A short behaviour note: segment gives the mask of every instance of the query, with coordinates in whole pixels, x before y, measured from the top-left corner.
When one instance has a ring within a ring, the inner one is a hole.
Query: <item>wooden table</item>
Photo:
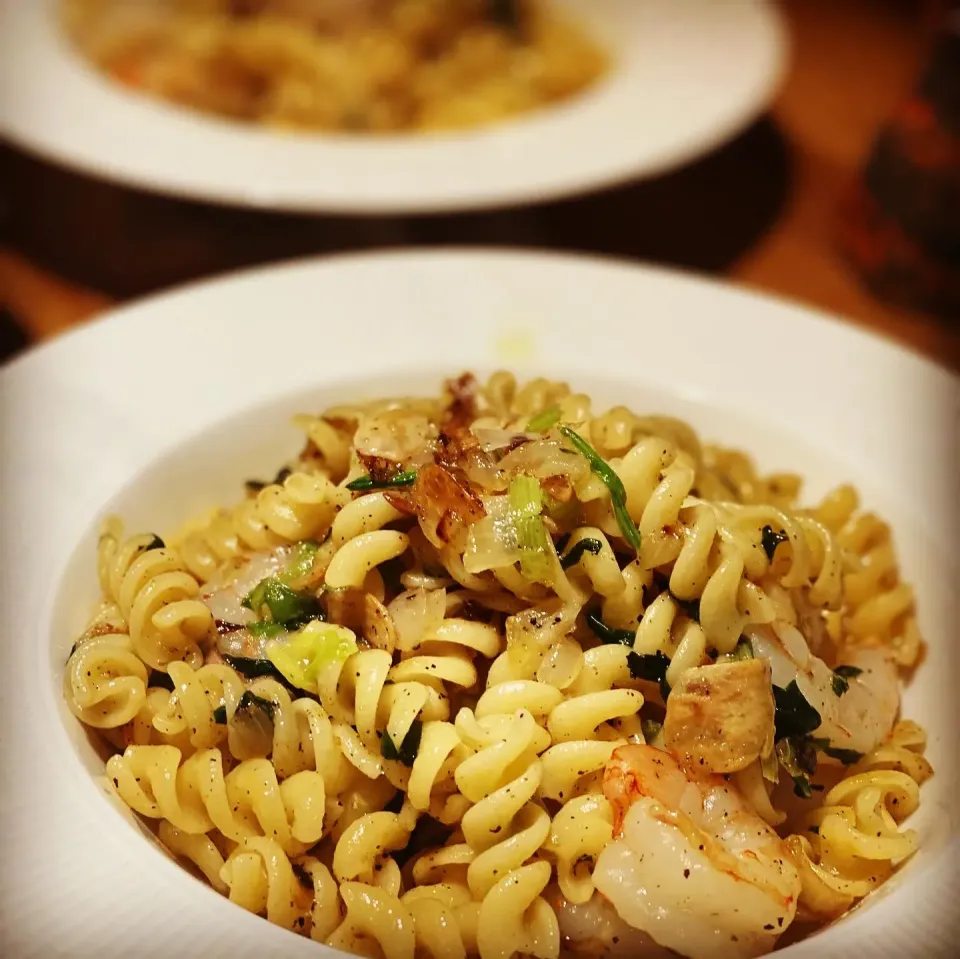
[[[725,148],[684,169],[643,183],[534,208],[468,215],[402,219],[293,217],[187,203],[122,189],[59,170],[9,150],[5,154],[9,242],[0,251],[0,301],[26,325],[31,338],[41,340],[94,316],[115,301],[225,269],[311,253],[402,245],[499,244],[596,251],[669,263],[730,277],[733,281],[801,300],[844,316],[956,368],[960,368],[960,330],[949,322],[893,308],[871,297],[837,253],[834,240],[838,198],[857,174],[880,122],[887,118],[914,81],[929,40],[929,22],[909,0],[784,0],[793,46],[790,71],[770,113]]]

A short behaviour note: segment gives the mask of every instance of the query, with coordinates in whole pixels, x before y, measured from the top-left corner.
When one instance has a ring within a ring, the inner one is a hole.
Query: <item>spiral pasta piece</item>
[[[917,809],[919,802],[919,786],[932,773],[929,764],[915,749],[922,746],[922,738],[916,737],[916,724],[900,722],[886,742],[865,757],[825,795],[823,805],[807,815],[802,825],[807,831],[789,836],[786,842],[799,866],[802,883],[801,904],[814,916],[832,917],[845,911],[852,903],[866,895],[891,875],[895,867],[917,850],[918,838],[914,830],[901,828],[900,823]]]
[[[141,660],[154,669],[163,669],[172,661],[186,659],[196,663],[200,662],[199,642],[207,636],[213,625],[213,618],[208,608],[198,600],[199,586],[195,578],[188,573],[176,553],[154,543],[159,541],[150,535],[138,536],[121,543],[116,528],[108,528],[101,537],[100,554],[101,580],[109,597],[117,604],[128,627],[133,650]]]

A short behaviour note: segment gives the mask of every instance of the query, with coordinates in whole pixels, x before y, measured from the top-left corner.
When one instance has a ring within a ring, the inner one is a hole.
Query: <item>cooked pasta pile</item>
[[[839,915],[887,878],[916,849],[917,834],[900,823],[918,807],[920,784],[931,774],[921,728],[899,717],[901,672],[914,667],[921,648],[910,587],[900,582],[888,528],[844,486],[813,508],[799,508],[796,475],[759,476],[741,453],[702,445],[689,425],[665,416],[636,416],[622,406],[595,416],[588,397],[560,384],[497,373],[481,386],[469,373],[446,383],[439,397],[373,402],[296,418],[307,443],[271,482],[249,481],[241,502],[200,518],[167,542],[152,533],[124,538],[118,520],[107,521],[97,549],[102,600],[67,662],[63,691],[72,712],[116,749],[105,765],[109,789],[153,827],[164,847],[231,901],[286,928],[351,953],[388,959],[581,955],[743,957],[769,952],[793,922],[820,924]]]
[[[268,126],[323,131],[381,132],[469,127],[490,123],[570,97],[596,82],[606,69],[606,56],[580,29],[537,0],[134,0],[65,0],[65,25],[80,50],[108,75],[134,89],[209,113]]]

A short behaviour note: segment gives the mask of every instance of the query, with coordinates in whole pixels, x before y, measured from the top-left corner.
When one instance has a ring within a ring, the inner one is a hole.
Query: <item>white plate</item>
[[[57,26],[56,0],[0,0],[0,132],[16,143],[51,160],[135,187],[208,201],[298,211],[358,213],[410,213],[489,207],[550,198],[666,170],[714,147],[743,127],[767,105],[784,66],[785,44],[778,17],[764,0],[570,0],[564,2],[612,51],[616,62],[610,75],[591,91],[562,105],[484,130],[446,135],[364,138],[359,136],[282,134],[212,119],[127,92],[93,71],[73,52]]]
[[[686,416],[704,434],[754,451],[765,467],[797,468],[809,477],[812,495],[847,477],[859,483],[866,503],[892,519],[906,576],[916,584],[930,652],[906,698],[905,712],[927,725],[936,775],[925,787],[916,825],[922,836],[921,852],[881,894],[834,928],[788,951],[794,958],[849,954],[896,959],[945,956],[950,922],[956,925],[958,833],[956,724],[958,643],[956,472],[960,383],[936,365],[807,310],[673,273],[602,261],[533,254],[449,252],[335,258],[240,275],[145,301],[62,338],[14,362],[0,377],[4,432],[2,520],[3,677],[2,896],[7,956],[129,956],[317,956],[317,947],[243,912],[187,875],[125,822],[92,779],[103,768],[60,697],[61,666],[96,594],[94,554],[96,519],[119,509],[133,527],[167,532],[189,512],[238,495],[242,478],[265,473],[302,442],[285,418],[296,410],[409,385],[432,391],[443,374],[510,366],[520,373],[566,377],[598,399]]]

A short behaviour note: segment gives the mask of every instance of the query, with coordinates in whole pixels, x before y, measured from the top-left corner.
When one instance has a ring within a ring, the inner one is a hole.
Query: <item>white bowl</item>
[[[929,654],[906,694],[903,710],[929,728],[929,757],[936,768],[914,822],[922,837],[921,850],[881,892],[834,927],[787,951],[796,958],[851,954],[899,959],[952,955],[958,912],[957,702],[958,542],[957,478],[960,383],[943,369],[898,348],[802,308],[670,272],[562,256],[468,251],[332,258],[239,275],[144,301],[50,343],[11,364],[0,376],[4,432],[2,520],[3,638],[2,899],[6,956],[210,956],[318,955],[317,947],[236,908],[174,864],[124,820],[97,783],[103,764],[60,698],[62,664],[97,592],[94,571],[95,527],[105,512],[120,511],[133,528],[167,532],[190,512],[237,496],[244,477],[265,475],[301,442],[286,414],[337,400],[413,386],[433,391],[444,374],[501,367],[569,379],[604,403],[622,402],[686,416],[704,435],[754,451],[763,466],[796,469],[808,476],[811,496],[846,478],[858,483],[866,503],[892,520],[906,577],[915,583]]]
[[[738,132],[768,104],[785,64],[785,42],[778,15],[762,0],[561,0],[613,52],[614,68],[597,86],[564,104],[484,129],[443,135],[381,136],[283,134],[211,118],[131,93],[97,73],[72,50],[57,22],[58,0],[0,0],[0,132],[13,142],[52,161],[134,187],[201,200],[294,211],[354,213],[409,213],[482,208],[547,199],[667,170],[709,150]]]

